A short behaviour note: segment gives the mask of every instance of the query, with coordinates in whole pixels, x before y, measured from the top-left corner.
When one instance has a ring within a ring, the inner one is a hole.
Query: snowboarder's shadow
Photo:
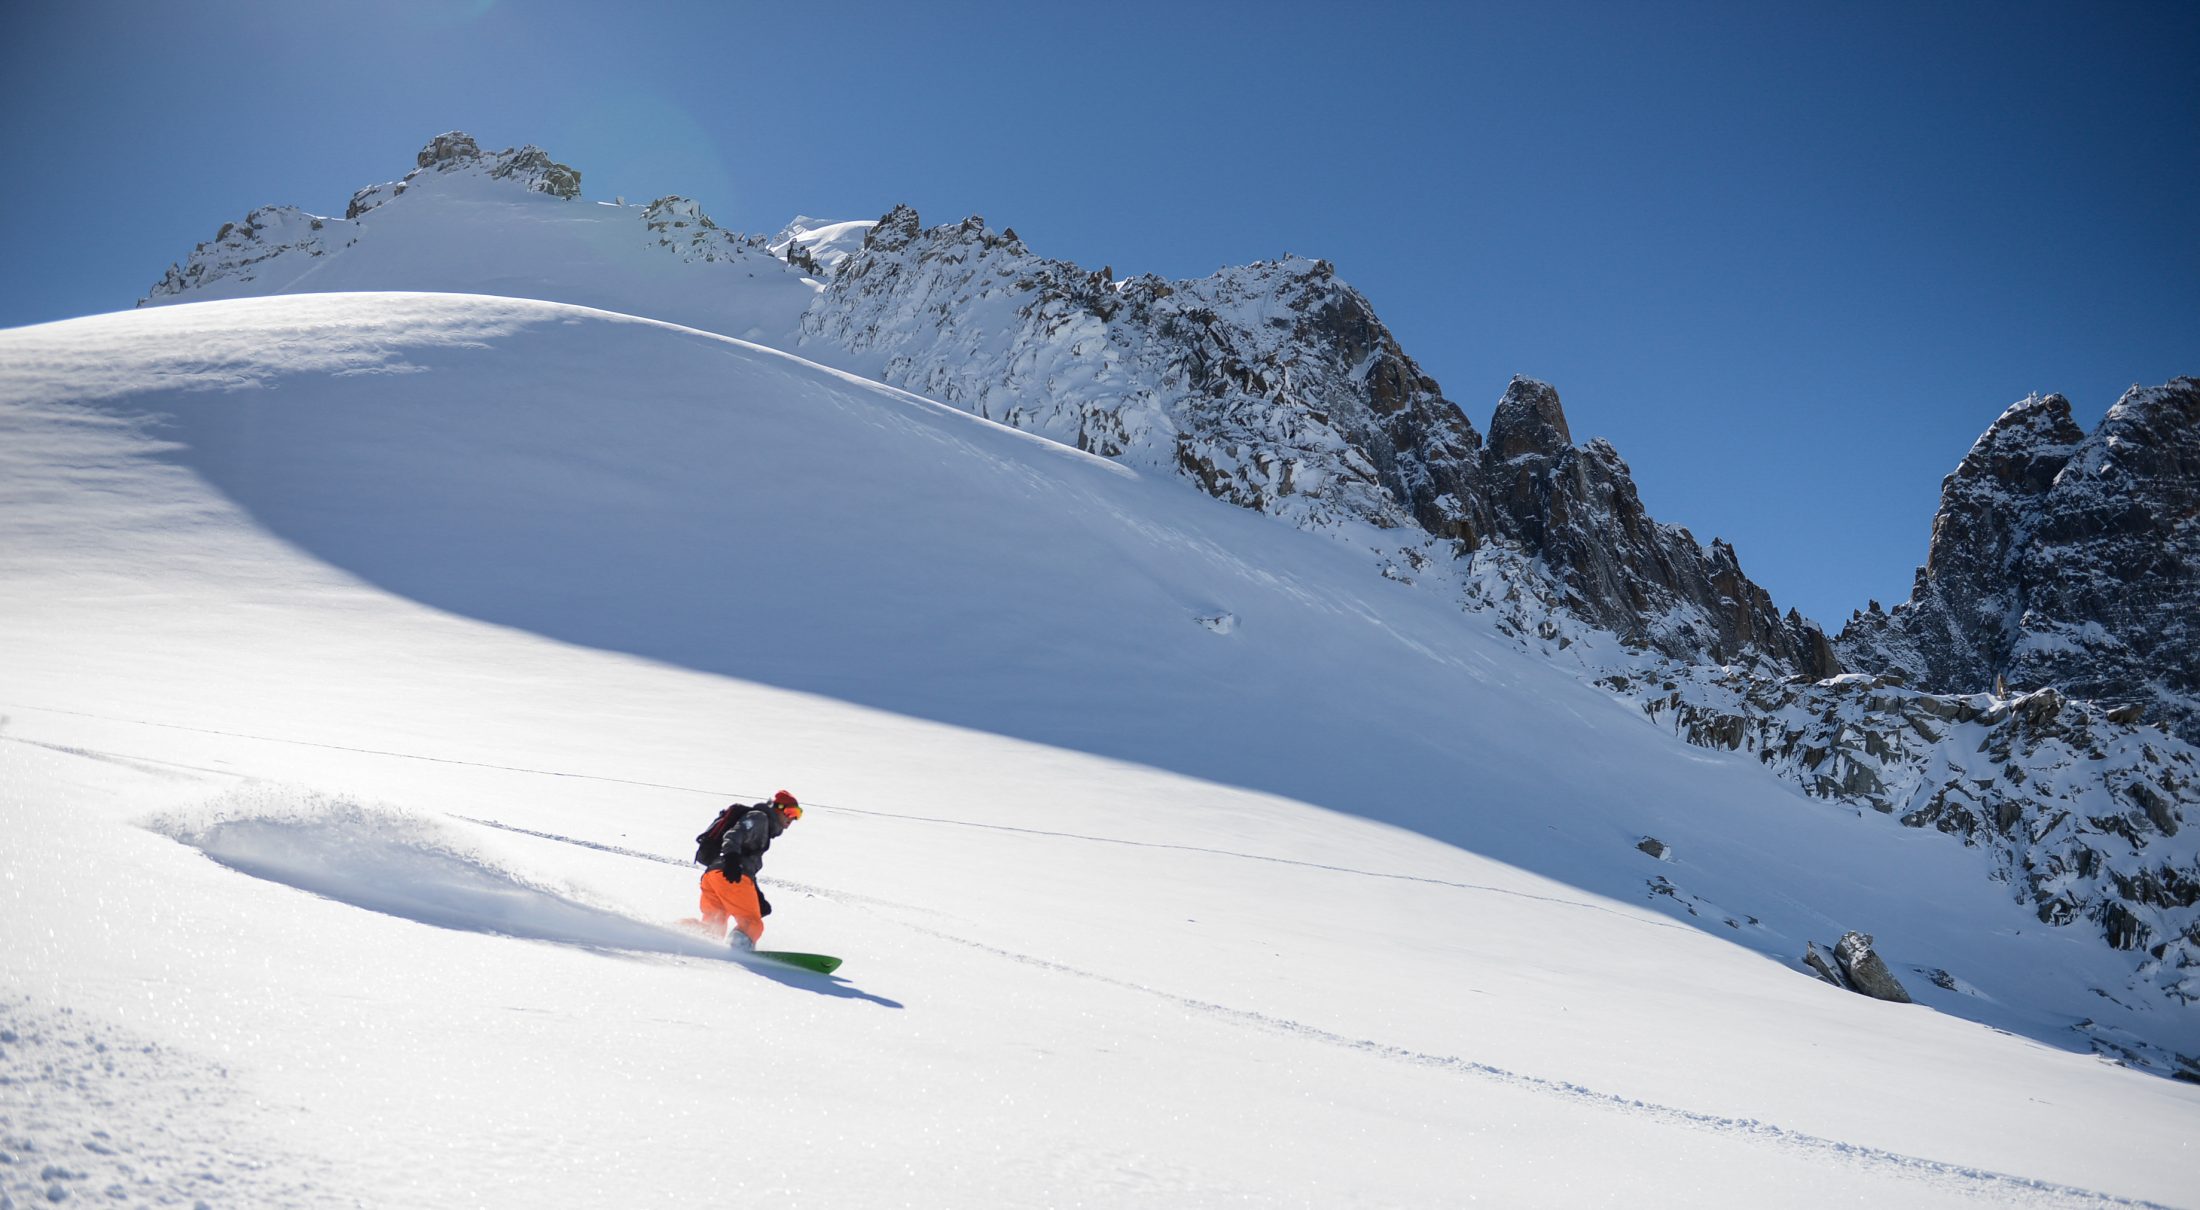
[[[779,968],[770,964],[742,962],[742,966],[757,975],[791,988],[833,997],[860,1000],[893,1009],[904,1009],[904,1003],[863,991],[839,977],[793,968]]]

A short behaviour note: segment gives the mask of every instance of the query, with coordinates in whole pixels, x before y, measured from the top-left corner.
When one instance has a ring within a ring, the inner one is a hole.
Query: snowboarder
[[[755,882],[766,850],[791,822],[802,817],[802,809],[794,795],[781,789],[766,803],[728,805],[697,839],[696,863],[707,866],[700,883],[700,907],[703,925],[716,936],[727,937],[729,917],[736,930],[729,938],[737,948],[754,949],[764,933],[763,917],[772,910]]]

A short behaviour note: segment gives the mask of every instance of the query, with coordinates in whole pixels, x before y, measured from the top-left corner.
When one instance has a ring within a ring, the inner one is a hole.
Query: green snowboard
[[[753,957],[810,970],[819,973],[830,974],[842,964],[842,958],[812,953],[758,950],[751,953]]]

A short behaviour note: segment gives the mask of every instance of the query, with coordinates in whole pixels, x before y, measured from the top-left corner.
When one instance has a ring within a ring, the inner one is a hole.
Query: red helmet
[[[802,810],[796,797],[786,790],[780,790],[773,795],[772,804],[784,814],[790,820],[802,818]]]

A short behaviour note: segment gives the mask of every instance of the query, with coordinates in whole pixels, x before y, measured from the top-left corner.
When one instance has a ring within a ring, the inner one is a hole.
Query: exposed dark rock
[[[1835,946],[1835,957],[1852,990],[1878,999],[1901,1003],[1912,1003],[1911,997],[1872,948],[1873,937],[1850,930]]]
[[[908,246],[921,233],[921,221],[917,211],[906,205],[897,205],[889,211],[866,233],[863,245],[865,251],[876,249],[883,252],[897,251]]]
[[[425,169],[472,164],[481,160],[481,152],[475,138],[463,132],[453,131],[435,136],[416,156],[416,168]]]
[[[1550,458],[1573,446],[1573,441],[1556,390],[1547,384],[1523,377],[1516,376],[1502,397],[1491,422],[1489,458],[1501,463],[1526,454]]]
[[[537,147],[529,146],[501,153],[490,173],[492,178],[517,180],[535,191],[565,200],[574,200],[580,197],[580,172],[569,166],[555,161]]]
[[[1836,961],[1819,949],[1815,942],[1807,942],[1803,963],[1822,980],[1842,990],[1855,990],[1849,983],[1847,977]]]
[[[1636,845],[1637,849],[1654,858],[1664,861],[1671,849],[1666,844],[1654,837],[1645,836],[1638,841]]]

